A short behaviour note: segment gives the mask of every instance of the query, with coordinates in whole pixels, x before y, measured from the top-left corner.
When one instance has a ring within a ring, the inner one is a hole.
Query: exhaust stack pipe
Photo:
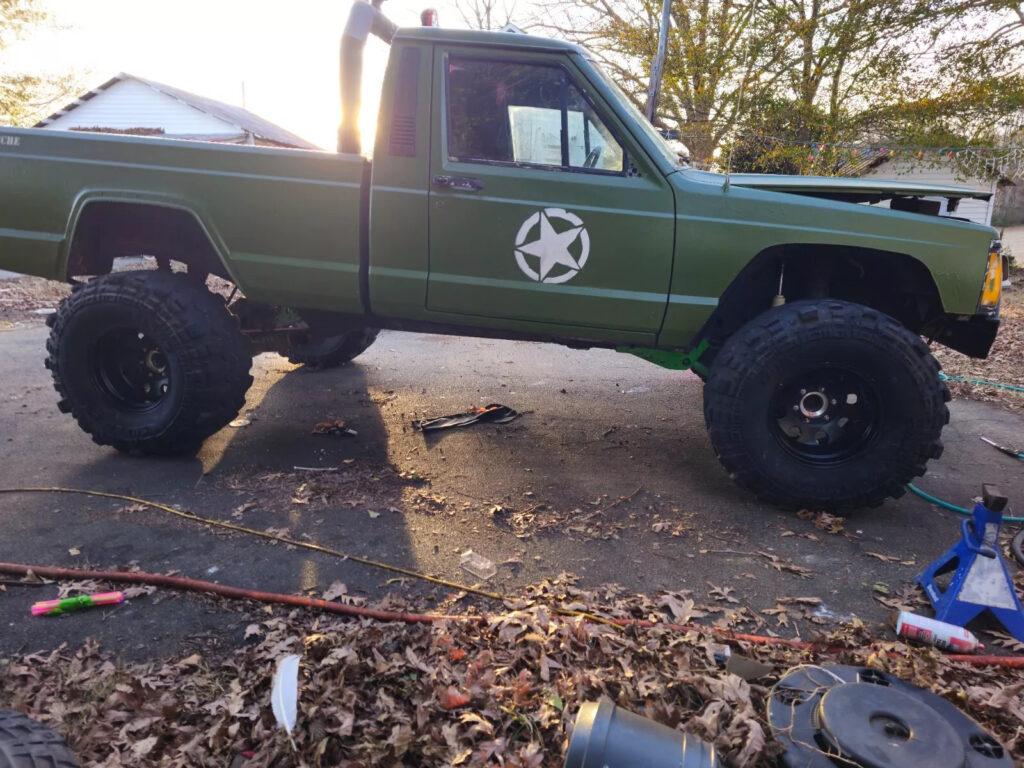
[[[361,84],[364,47],[370,33],[390,44],[397,30],[397,26],[384,16],[380,8],[381,0],[375,0],[372,5],[361,0],[357,0],[353,4],[342,36],[340,48],[340,89],[342,116],[338,134],[338,152],[357,154],[361,153],[361,141],[358,124],[361,101]]]
[[[721,768],[713,746],[695,738],[618,707],[608,697],[602,697],[599,702],[588,702],[583,704],[577,716],[568,747],[564,768]]]

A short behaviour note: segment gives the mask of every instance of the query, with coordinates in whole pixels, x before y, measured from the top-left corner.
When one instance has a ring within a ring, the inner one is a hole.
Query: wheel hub
[[[826,411],[828,410],[829,402],[823,390],[815,390],[802,395],[799,404],[799,409],[803,416],[809,419],[818,418],[825,415]]]
[[[92,358],[95,381],[102,391],[121,405],[131,410],[142,411],[156,407],[171,391],[171,378],[167,356],[155,341],[142,332],[133,329],[121,328],[106,332],[96,340]]]
[[[779,384],[772,401],[769,427],[787,452],[805,462],[816,464],[830,464],[844,461],[862,450],[876,434],[880,415],[871,386],[858,373],[838,368],[823,367],[796,374]]]

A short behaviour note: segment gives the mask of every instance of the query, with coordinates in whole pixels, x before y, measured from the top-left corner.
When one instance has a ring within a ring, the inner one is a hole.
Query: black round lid
[[[964,742],[953,727],[934,709],[918,699],[891,687],[851,682],[828,689],[819,704],[821,734],[845,757],[866,768],[907,768],[911,766],[925,768],[962,768],[965,764]]]

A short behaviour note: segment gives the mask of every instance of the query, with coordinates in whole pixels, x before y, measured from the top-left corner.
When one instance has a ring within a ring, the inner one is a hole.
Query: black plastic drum
[[[768,717],[774,736],[787,748],[780,761],[791,768],[834,768],[838,765],[853,765],[870,768],[1012,768],[1013,762],[1005,749],[969,717],[947,700],[881,671],[867,668],[825,665],[796,667],[773,687],[769,701]]]

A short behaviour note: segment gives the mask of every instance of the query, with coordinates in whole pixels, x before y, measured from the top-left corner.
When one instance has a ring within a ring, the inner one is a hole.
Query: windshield
[[[611,92],[613,97],[634,121],[639,128],[651,141],[667,162],[674,166],[680,166],[679,158],[677,154],[664,138],[651,124],[613,79],[604,71],[597,61],[587,56],[587,60],[601,80]]]

